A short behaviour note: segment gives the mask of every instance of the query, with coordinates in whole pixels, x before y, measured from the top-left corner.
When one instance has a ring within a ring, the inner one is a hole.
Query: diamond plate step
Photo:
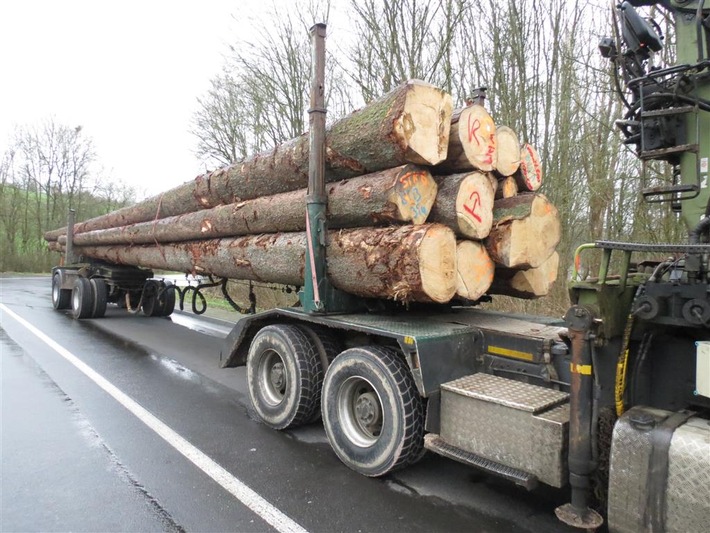
[[[433,433],[425,435],[425,448],[438,454],[465,464],[476,467],[489,473],[506,479],[529,490],[533,489],[539,484],[536,476],[528,473],[484,458],[456,447],[447,443],[438,435]]]

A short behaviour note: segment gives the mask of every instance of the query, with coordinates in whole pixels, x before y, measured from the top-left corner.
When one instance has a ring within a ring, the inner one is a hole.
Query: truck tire
[[[90,281],[92,292],[92,304],[93,302],[91,318],[101,318],[105,316],[107,306],[108,292],[105,280],[98,278],[92,278]]]
[[[61,276],[57,271],[52,278],[52,302],[54,310],[63,310],[71,307],[72,291],[68,289],[61,289]]]
[[[319,356],[312,342],[302,330],[295,326],[280,324],[263,327],[255,336],[251,343],[247,359],[247,382],[251,403],[258,418],[267,425],[278,430],[299,426],[310,421],[317,406],[316,392],[318,383],[322,381],[322,372]]]
[[[423,446],[424,426],[423,404],[408,368],[404,361],[394,350],[377,346],[368,346],[348,349],[340,354],[331,364],[324,379],[322,398],[322,413],[325,430],[332,448],[345,465],[366,476],[380,476],[409,464],[420,457]]]
[[[159,298],[161,307],[161,312],[160,316],[169,316],[173,313],[176,301],[176,289],[172,288],[173,283],[169,281],[163,281],[162,284],[161,293]]]
[[[158,297],[158,293],[162,288],[159,281],[155,280],[147,280],[144,285],[143,294],[142,310],[144,315],[152,317],[160,316],[161,308]]]
[[[321,378],[335,357],[344,350],[344,344],[340,338],[329,328],[318,325],[310,324],[299,324],[297,327],[304,331],[314,345],[320,359],[322,371]],[[321,417],[321,401],[322,379],[317,383],[316,400],[316,408],[309,422],[317,422]]]
[[[75,280],[72,292],[72,314],[75,319],[79,319],[90,318],[93,311],[93,297],[91,285],[88,279],[80,276],[77,276]]]

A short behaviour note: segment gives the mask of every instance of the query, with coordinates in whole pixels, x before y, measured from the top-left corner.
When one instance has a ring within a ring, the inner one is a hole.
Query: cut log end
[[[431,85],[415,81],[409,83],[403,111],[395,125],[395,133],[400,140],[401,145],[405,147],[407,160],[415,164],[436,165],[446,158],[448,148],[451,116],[453,109],[451,96],[439,89]]]
[[[456,253],[457,259],[456,294],[460,297],[469,300],[477,300],[487,292],[493,281],[494,275],[494,263],[490,258],[484,246],[480,243],[469,241],[460,241],[457,245]]]
[[[511,176],[499,179],[495,195],[495,199],[510,198],[514,196],[518,193],[518,186],[517,182],[515,178]]]
[[[422,290],[434,303],[448,303],[456,292],[456,241],[454,233],[450,229],[440,225],[432,225],[423,238],[419,247],[419,266]]]
[[[421,224],[426,221],[435,202],[438,186],[428,171],[408,164],[397,177],[397,182],[393,190],[393,196],[390,200],[397,208],[396,220],[407,222],[410,221],[414,224]]]
[[[483,106],[473,105],[463,109],[458,122],[458,138],[462,146],[465,157],[469,164],[461,169],[478,169],[484,171],[490,171],[494,169],[497,149],[496,128],[494,121]]]
[[[464,236],[475,239],[484,239],[491,230],[493,218],[492,214],[495,192],[492,184],[487,175],[479,172],[472,172],[460,184],[456,200],[456,212],[459,232]]]
[[[541,187],[543,178],[542,165],[539,155],[535,148],[529,144],[525,144],[522,148],[520,158],[521,160],[519,169],[515,176],[519,189],[532,192],[536,191]]]
[[[496,156],[495,169],[501,176],[512,176],[519,169],[521,161],[521,151],[518,137],[512,129],[506,126],[496,126]]]
[[[490,291],[492,293],[526,299],[533,299],[542,297],[548,295],[557,278],[559,263],[559,256],[557,251],[538,267],[520,271],[500,270],[496,270],[495,279]]]

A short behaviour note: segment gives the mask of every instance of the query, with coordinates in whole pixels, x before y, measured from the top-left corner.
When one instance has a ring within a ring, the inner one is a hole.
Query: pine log
[[[548,295],[557,278],[559,262],[559,256],[557,251],[538,267],[525,270],[516,270],[501,268],[496,268],[493,282],[488,292],[492,294],[497,294],[526,299],[533,299]]]
[[[520,144],[517,136],[513,130],[506,126],[497,126],[495,131],[496,133],[496,151],[495,170],[502,176],[512,176],[518,169],[521,162]]]
[[[521,160],[519,169],[514,175],[520,191],[526,191],[535,192],[541,187],[543,178],[542,165],[539,155],[535,148],[529,144],[525,144],[521,149]]]
[[[446,158],[452,109],[451,97],[436,87],[418,80],[411,80],[399,86],[389,93],[334,123],[326,132],[326,178],[329,182],[374,172],[408,163],[434,165]],[[192,181],[132,206],[75,225],[75,233],[123,226],[144,222],[307,187],[308,182],[309,134],[304,134],[269,151],[255,155],[243,161],[197,177]],[[62,228],[45,234],[45,240],[55,240],[67,230]]]
[[[342,290],[363,297],[391,299],[406,302],[412,301],[446,303],[454,296],[456,287],[455,273],[456,241],[453,232],[444,226],[433,224],[414,226],[395,226],[383,228],[364,228],[329,232],[328,259],[328,273],[333,285]],[[307,240],[305,232],[298,232],[172,243],[161,245],[113,246],[76,246],[74,252],[85,257],[103,260],[114,264],[138,266],[197,274],[210,274],[221,277],[295,285],[303,284],[305,253]]]
[[[494,263],[490,258],[485,248],[482,243],[471,241],[459,241],[457,244],[457,271],[456,294],[462,298],[473,301],[477,300],[487,292],[493,281],[495,267]]]
[[[74,236],[74,244],[84,245],[146,244],[197,240],[265,233],[305,231],[306,189],[268,196],[167,218],[115,228],[79,233]],[[328,224],[331,229],[381,225],[392,223],[410,223],[419,224],[425,222],[435,201],[437,185],[427,170],[413,165],[406,165],[343,181],[328,184]],[[67,236],[59,236],[59,243],[65,242]]]
[[[438,176],[434,178],[438,185],[438,193],[428,221],[444,224],[453,229],[458,235],[474,239],[483,239],[489,234],[493,220],[492,213],[495,191],[491,177],[487,174],[479,172],[472,172],[446,176]]]
[[[492,229],[486,241],[486,247],[492,259],[499,265],[517,269],[538,267],[553,254],[561,236],[561,227],[558,212],[554,205],[543,195],[535,193],[517,194],[512,198],[497,200],[494,205]]]
[[[498,186],[496,190],[495,198],[496,200],[505,198],[509,198],[515,196],[518,192],[518,186],[516,180],[513,176],[508,176],[498,180]]]
[[[490,171],[494,169],[496,150],[495,123],[483,106],[475,104],[456,110],[452,116],[447,158],[437,168],[435,173],[446,174],[473,170]]]

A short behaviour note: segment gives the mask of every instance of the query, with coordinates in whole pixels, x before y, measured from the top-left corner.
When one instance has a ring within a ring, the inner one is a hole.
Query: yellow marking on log
[[[492,346],[488,345],[488,353],[495,355],[500,355],[510,357],[527,361],[533,361],[535,357],[531,353],[514,350],[496,346]]]

